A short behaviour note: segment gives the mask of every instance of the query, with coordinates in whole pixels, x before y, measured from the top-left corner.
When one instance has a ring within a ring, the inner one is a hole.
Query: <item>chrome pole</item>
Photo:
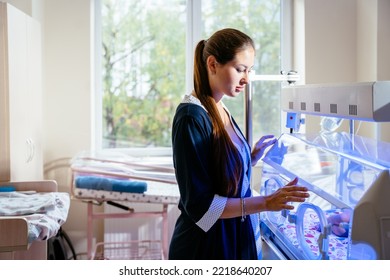
[[[245,132],[244,132],[248,143],[251,148],[252,146],[252,105],[252,84],[250,81],[245,87],[244,109],[244,111]]]

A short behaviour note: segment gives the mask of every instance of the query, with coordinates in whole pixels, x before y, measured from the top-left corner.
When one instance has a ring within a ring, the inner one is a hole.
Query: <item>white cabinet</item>
[[[42,143],[42,91],[41,48],[41,37],[40,24],[35,20],[9,4],[0,2],[0,123],[1,127],[0,138],[0,182],[34,180],[42,180],[43,176]]]

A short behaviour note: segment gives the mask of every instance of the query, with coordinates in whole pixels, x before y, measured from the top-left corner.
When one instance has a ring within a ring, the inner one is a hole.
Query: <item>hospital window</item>
[[[255,74],[278,74],[282,67],[281,61],[282,43],[281,37],[283,8],[290,0],[272,0],[268,1],[256,0],[129,0],[97,0],[95,9],[96,45],[95,53],[96,75],[96,144],[98,148],[113,149],[153,154],[169,154],[171,150],[171,126],[176,107],[184,95],[192,90],[192,76],[193,54],[196,43],[202,38],[206,38],[219,28],[230,27],[237,28],[247,33],[254,39],[256,46]],[[254,139],[264,134],[281,134],[280,92],[281,82],[263,81],[253,84],[253,114],[252,119]],[[223,100],[244,131],[244,92],[237,98]]]

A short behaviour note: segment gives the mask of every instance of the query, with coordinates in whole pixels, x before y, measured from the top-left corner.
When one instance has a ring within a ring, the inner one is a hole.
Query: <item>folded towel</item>
[[[12,192],[16,190],[16,188],[12,186],[0,186],[0,192]]]
[[[76,188],[90,189],[110,191],[121,192],[140,193],[144,193],[147,189],[147,182],[115,179],[102,177],[92,176],[81,176],[76,178],[75,182]]]

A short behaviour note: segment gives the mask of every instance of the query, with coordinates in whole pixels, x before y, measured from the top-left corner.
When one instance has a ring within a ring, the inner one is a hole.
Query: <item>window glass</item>
[[[185,89],[186,1],[178,0],[102,0],[102,77],[102,129],[103,139],[102,144],[103,148],[151,147],[166,147],[171,145],[170,128],[172,121],[173,111],[183,95]]]
[[[97,53],[101,53],[100,90],[102,100],[101,107],[101,148],[169,148],[171,144],[171,125],[175,110],[186,91],[186,63],[192,63],[194,51],[186,52],[186,38],[188,30],[194,30],[205,39],[218,29],[228,27],[237,28],[247,33],[255,40],[256,48],[255,74],[279,74],[280,68],[280,0],[263,1],[259,0],[209,0],[193,1],[191,6],[184,0],[101,0],[101,43]],[[261,81],[253,83],[253,140],[264,134],[280,134],[280,82]],[[244,92],[237,98],[232,99],[226,98],[224,101],[242,129],[244,129]],[[200,4],[201,4],[201,13],[186,11]],[[191,21],[187,19],[188,14],[193,16]],[[186,53],[191,53],[191,57],[186,57]],[[202,38],[195,38],[196,42]]]

